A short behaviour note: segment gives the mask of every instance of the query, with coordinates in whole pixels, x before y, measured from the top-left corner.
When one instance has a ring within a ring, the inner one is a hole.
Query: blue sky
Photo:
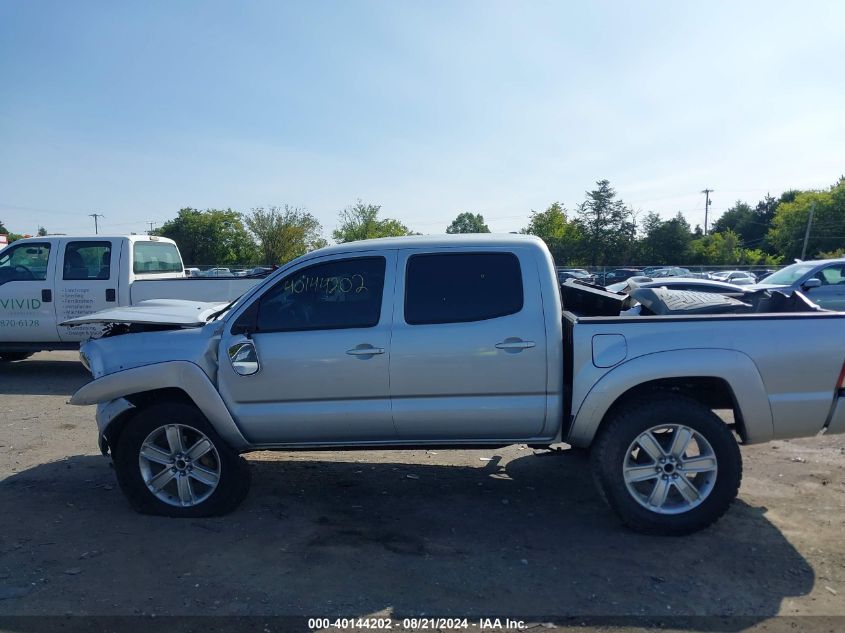
[[[310,209],[331,233],[339,210],[359,199],[383,205],[383,212],[424,233],[442,232],[459,211],[481,212],[494,231],[519,230],[530,212],[559,199],[571,211],[597,179],[608,178],[625,201],[640,211],[656,210],[666,217],[682,210],[692,225],[703,222],[703,187],[713,188],[715,217],[739,198],[751,200],[792,187],[826,187],[845,172],[845,83],[843,79],[845,3],[839,2],[422,2],[61,2],[9,0],[0,4],[0,219],[13,231],[34,232],[41,223],[53,232],[86,233],[93,229],[88,213],[102,213],[105,232],[140,232],[175,215],[180,207],[229,207],[245,211],[256,206],[286,203]]]

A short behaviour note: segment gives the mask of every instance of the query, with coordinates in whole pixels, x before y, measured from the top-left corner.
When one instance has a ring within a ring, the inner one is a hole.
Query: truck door
[[[52,288],[54,281],[57,256],[50,241],[14,243],[0,252],[0,343],[20,343],[53,342],[58,338],[54,306],[54,294]]]
[[[245,436],[256,444],[321,443],[391,440],[396,438],[390,411],[389,382],[390,334],[393,309],[393,282],[395,271],[395,251],[326,256],[295,269],[254,299],[226,325],[220,344],[218,380],[220,393]]]
[[[55,285],[56,289],[55,305],[58,323],[73,318],[90,314],[116,305],[117,298],[119,266],[119,246],[107,239],[65,240],[60,254],[61,268],[57,272]],[[103,327],[95,324],[72,327],[58,326],[58,330],[61,341],[66,342],[82,341],[99,334]]]
[[[540,436],[546,416],[546,333],[536,263],[530,250],[493,248],[463,249],[446,248],[437,250],[400,250],[396,292],[397,302],[391,346],[390,384],[394,421],[400,439],[422,440],[523,439]]]

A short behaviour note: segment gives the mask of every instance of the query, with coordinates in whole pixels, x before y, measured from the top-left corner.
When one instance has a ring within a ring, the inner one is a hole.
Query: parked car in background
[[[201,276],[201,269],[194,267],[185,267],[185,277],[197,277]]]
[[[561,283],[570,278],[587,283],[594,284],[596,281],[596,277],[584,269],[566,268],[557,268],[557,274],[559,282]]]
[[[712,280],[693,278],[674,277],[659,279],[633,277],[626,281],[606,287],[607,291],[628,294],[632,288],[665,288],[675,290],[685,290],[699,292],[715,293],[736,298],[741,298],[748,292],[745,288],[738,285]]]
[[[607,286],[608,285],[629,279],[631,277],[638,275],[643,275],[643,271],[641,269],[629,268],[619,268],[606,273],[601,281],[601,285]]]
[[[230,277],[234,276],[230,269],[225,267],[214,267],[201,272],[201,276],[206,277]]]
[[[712,274],[710,278],[716,280],[739,285],[747,285],[756,283],[756,277],[751,273],[747,271],[732,270],[730,271],[722,271]]]
[[[654,270],[650,276],[654,279],[668,277],[688,277],[690,274],[690,270],[685,268],[675,267],[667,267]]]
[[[809,299],[823,308],[840,311],[845,311],[845,258],[822,260],[799,262],[786,267],[768,276],[761,282],[753,284],[750,288],[757,289],[772,289],[792,291],[798,290],[805,294]]]

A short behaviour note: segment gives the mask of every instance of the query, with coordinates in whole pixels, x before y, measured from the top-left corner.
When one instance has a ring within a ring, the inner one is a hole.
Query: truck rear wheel
[[[692,399],[669,393],[654,395],[628,404],[609,420],[597,439],[591,454],[594,478],[604,498],[627,526],[639,532],[667,535],[683,535],[703,529],[719,519],[737,496],[742,474],[742,462],[738,445],[727,425],[709,409]]]
[[[8,352],[0,354],[0,361],[6,362],[10,362],[21,361],[26,359],[32,356],[32,353],[20,352]]]
[[[179,402],[161,402],[144,409],[131,419],[120,435],[114,455],[115,468],[119,485],[132,506],[141,513],[176,517],[200,517],[221,515],[230,512],[242,502],[249,490],[250,472],[247,463],[223,441],[200,411],[190,404]]]

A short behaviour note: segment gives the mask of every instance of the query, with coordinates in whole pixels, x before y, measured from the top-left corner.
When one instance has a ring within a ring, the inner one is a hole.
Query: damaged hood
[[[219,302],[212,303],[171,299],[154,299],[140,302],[133,306],[115,307],[65,321],[59,324],[63,326],[68,326],[97,323],[101,324],[118,323],[183,327],[196,327],[204,325],[212,315],[226,307],[229,303]]]
[[[156,332],[144,332],[85,341],[80,347],[80,359],[95,379],[123,370],[170,361],[186,361],[197,364],[212,380],[216,374],[217,360],[217,348],[220,338],[221,322],[213,322],[201,327],[185,328]]]

